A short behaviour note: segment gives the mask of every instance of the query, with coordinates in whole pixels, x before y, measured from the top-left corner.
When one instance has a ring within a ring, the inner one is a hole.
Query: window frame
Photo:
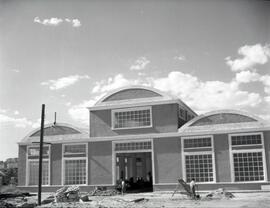
[[[216,183],[216,163],[214,147],[214,139],[213,135],[203,135],[199,136],[193,136],[181,137],[181,142],[182,160],[182,175],[184,180],[186,181],[187,179],[186,174],[187,176],[186,167],[186,155],[206,155],[211,154],[212,156],[212,161],[213,177],[213,181],[205,182],[195,182],[198,184],[211,184]],[[199,147],[189,148],[184,148],[184,140],[189,139],[196,139],[205,138],[207,137],[211,138],[211,146],[207,147]],[[202,151],[197,151],[200,149],[208,149],[210,150]],[[188,152],[185,152],[185,149],[188,150],[189,150]],[[193,149],[196,151],[191,151]]]
[[[29,156],[28,153],[30,148],[33,147],[38,147],[39,149],[39,145],[27,145],[26,158],[26,176],[25,185],[31,187],[36,187],[39,185],[29,185],[30,179],[30,169],[29,162],[34,161],[35,161],[39,162],[39,158],[33,159],[35,158],[30,158],[29,160]],[[49,151],[48,158],[42,158],[42,161],[48,161],[48,184],[42,184],[42,186],[50,186],[51,184],[51,145],[47,144],[42,146],[44,147],[48,147]]]
[[[236,133],[230,134],[228,135],[229,145],[230,166],[231,170],[231,182],[236,183],[250,183],[267,182],[268,179],[267,174],[266,158],[265,153],[264,137],[263,132],[249,132],[251,133],[246,132],[244,133]],[[253,153],[255,152],[261,152],[262,154],[263,169],[264,175],[264,180],[250,181],[235,181],[234,161],[233,154],[236,153]],[[246,136],[248,135],[260,135],[262,143],[260,144],[256,144],[238,145],[232,145],[232,137],[235,136]],[[246,149],[232,149],[235,147],[246,147]],[[252,146],[255,147],[261,146],[261,148],[251,148]]]
[[[111,129],[114,130],[120,130],[131,129],[135,129],[152,128],[153,126],[153,121],[152,110],[152,106],[144,106],[142,107],[126,108],[116,109],[112,109],[111,112]],[[125,112],[136,111],[140,111],[143,110],[149,110],[150,112],[150,125],[146,126],[141,126],[127,127],[123,127],[119,128],[115,127],[115,113],[120,112]]]
[[[62,186],[69,185],[73,185],[84,186],[88,185],[88,143],[66,143],[62,144],[62,171],[61,180],[62,178],[61,184]],[[84,184],[65,184],[65,161],[69,161],[74,160],[86,160],[86,183]],[[79,153],[74,153],[75,156],[69,156],[73,154],[68,154],[67,153],[68,157],[65,157],[64,150],[65,150],[65,146],[71,146],[73,145],[86,145],[86,152],[84,157],[76,157],[76,155],[80,155],[83,153],[77,154]]]

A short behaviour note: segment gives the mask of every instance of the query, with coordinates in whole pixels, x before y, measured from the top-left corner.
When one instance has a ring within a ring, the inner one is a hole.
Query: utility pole
[[[40,139],[39,158],[39,174],[38,191],[38,205],[41,205],[41,200],[42,184],[42,167],[43,151],[43,134],[44,126],[45,108],[45,104],[42,104],[41,121]]]
[[[56,123],[56,119],[57,113],[55,111],[54,116],[54,123],[53,123],[55,127]]]

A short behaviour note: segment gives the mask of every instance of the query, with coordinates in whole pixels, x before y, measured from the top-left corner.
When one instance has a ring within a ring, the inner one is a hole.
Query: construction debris
[[[80,198],[80,191],[78,186],[64,186],[56,191],[55,196],[55,202],[78,202]]]
[[[211,192],[206,195],[206,198],[217,199],[221,199],[225,198],[229,199],[230,198],[234,198],[235,196],[230,192],[225,191],[223,188],[221,188],[216,190],[212,192]]]
[[[148,201],[148,199],[142,198],[137,198],[139,199],[135,199],[130,202],[132,202],[136,203],[144,201]]]
[[[0,192],[0,208],[6,207],[11,208],[23,207],[27,207],[31,208],[32,207],[36,207],[37,205],[36,201],[31,199],[31,196],[36,196],[36,194],[31,194],[28,192],[24,192],[20,190],[15,187],[5,187],[5,188],[1,190],[4,192]]]
[[[19,197],[25,197],[34,196],[37,194],[31,194],[28,192],[24,192],[16,191],[18,192],[14,192],[0,193],[0,199],[14,198]]]
[[[119,191],[112,189],[107,190],[106,187],[95,187],[95,189],[93,191],[88,193],[89,196],[110,196],[119,195],[120,193]]]

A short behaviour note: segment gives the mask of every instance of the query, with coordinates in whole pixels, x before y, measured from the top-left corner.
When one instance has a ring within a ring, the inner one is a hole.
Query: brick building
[[[70,125],[57,123],[54,125],[50,124],[45,127],[44,134],[44,141],[51,143],[44,146],[43,179],[44,190],[51,191],[65,185],[78,184],[84,190],[90,190],[96,186],[114,187],[121,178],[137,188],[151,187],[155,190],[169,190],[174,188],[179,177],[189,182],[194,177],[202,190],[207,190],[222,187],[240,190],[255,190],[266,189],[270,187],[270,126],[261,119],[243,112],[227,110],[215,111],[199,116],[183,102],[179,99],[148,87],[133,86],[126,88],[122,88],[108,94],[97,102],[94,106],[89,108],[89,132]],[[39,140],[41,130],[37,129],[27,135],[19,144],[19,186],[31,190],[37,190],[38,172],[38,161],[39,147],[32,143]]]

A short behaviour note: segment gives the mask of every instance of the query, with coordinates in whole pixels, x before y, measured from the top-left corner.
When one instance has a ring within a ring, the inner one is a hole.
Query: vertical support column
[[[43,136],[44,122],[45,106],[45,104],[42,104],[41,122],[40,139],[39,160],[39,175],[38,192],[38,205],[41,205],[41,200],[42,184],[42,166],[43,150]]]

